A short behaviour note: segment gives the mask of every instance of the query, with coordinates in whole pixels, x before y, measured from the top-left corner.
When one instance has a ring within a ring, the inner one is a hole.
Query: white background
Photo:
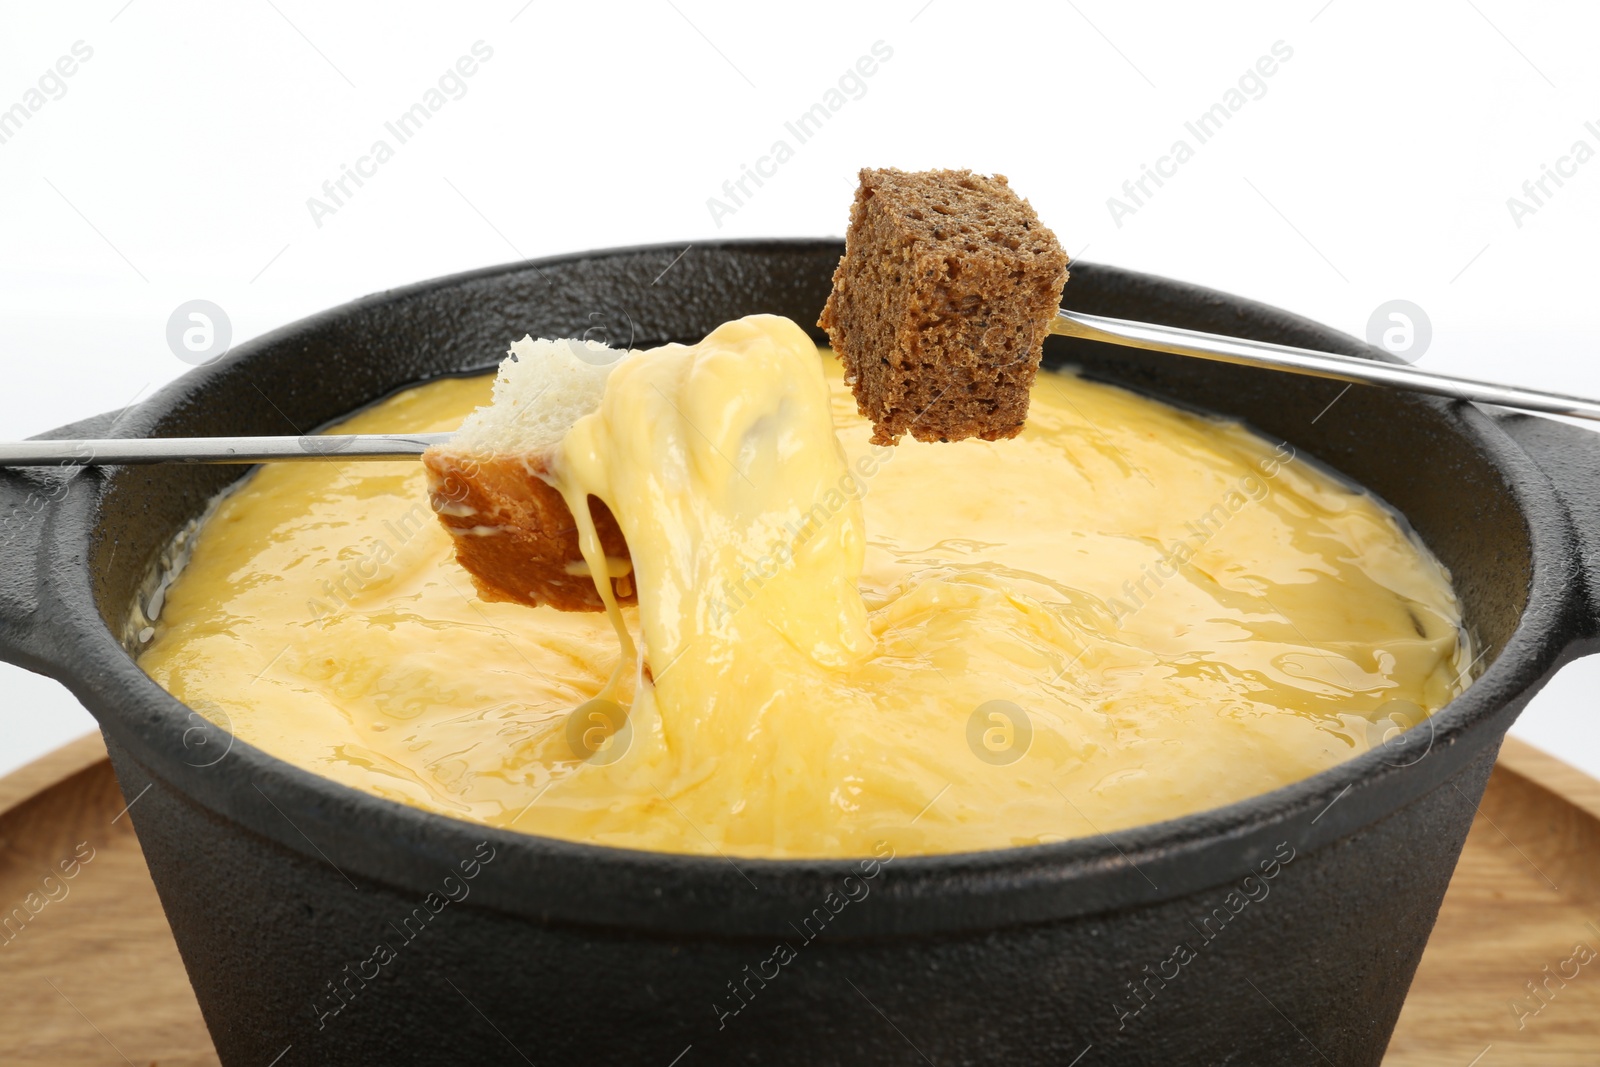
[[[94,54],[0,149],[0,438],[18,438],[134,401],[187,369],[165,344],[166,319],[181,302],[204,297],[227,310],[236,341],[373,290],[511,259],[630,243],[841,233],[859,166],[961,166],[1007,174],[1077,256],[1192,280],[1280,305],[1359,334],[1378,304],[1404,297],[1427,311],[1435,334],[1424,367],[1600,396],[1592,243],[1600,225],[1600,159],[1584,166],[1518,226],[1506,201],[1581,138],[1600,150],[1600,70],[1592,60],[1600,22],[1594,4],[1461,0],[1279,0],[1229,5],[1095,0],[1033,6],[947,0],[764,6],[683,0],[577,5],[544,0],[444,5],[98,0],[71,4],[5,4],[0,42],[0,110],[15,104],[79,40]],[[0,664],[0,773],[92,728],[93,722],[57,684]],[[480,39],[494,54],[426,126],[319,227],[306,205]],[[1106,201],[1159,156],[1279,40],[1294,51],[1253,99],[1137,212],[1114,224]],[[1541,696],[1513,731],[1600,776],[1599,664],[1576,663]],[[715,221],[706,204],[880,40],[893,54],[817,135],[731,215]]]

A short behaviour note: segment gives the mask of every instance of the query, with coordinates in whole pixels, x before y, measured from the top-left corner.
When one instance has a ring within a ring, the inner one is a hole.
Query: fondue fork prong
[[[68,466],[144,464],[173,462],[237,464],[284,461],[369,461],[418,459],[429,446],[447,441],[449,433],[395,434],[60,440],[32,440],[0,444],[0,467],[31,466]]]
[[[1358,384],[1386,386],[1517,409],[1600,421],[1600,401],[1568,395],[1451,376],[1408,366],[1155,324],[1106,317],[1061,309],[1049,327],[1053,334],[1240,365],[1277,370]]]

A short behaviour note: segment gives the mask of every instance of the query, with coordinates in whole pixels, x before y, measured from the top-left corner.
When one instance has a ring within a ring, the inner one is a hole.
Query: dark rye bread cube
[[[1067,278],[1068,258],[1054,235],[999,174],[991,178],[965,170],[907,171],[863,168],[847,231],[846,251],[834,275],[832,292],[819,322],[844,366],[862,415],[875,423],[874,443],[893,444],[906,432],[921,441],[953,441],[971,437],[993,440],[1014,437],[1024,425],[1044,340]]]

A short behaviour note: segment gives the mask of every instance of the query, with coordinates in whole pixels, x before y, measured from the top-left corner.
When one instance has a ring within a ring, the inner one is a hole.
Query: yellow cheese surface
[[[1168,819],[1272,790],[1379,746],[1462,690],[1469,658],[1447,572],[1383,505],[1246,429],[1065,374],[1040,373],[1026,430],[1014,441],[873,446],[835,361],[786,320],[761,316],[726,325],[695,347],[672,346],[618,364],[599,411],[577,422],[552,469],[570,502],[590,492],[609,503],[628,539],[641,604],[619,614],[642,658],[627,657],[606,615],[481,602],[429,507],[420,463],[279,464],[261,469],[228,495],[199,531],[139,663],[175,696],[263,750],[349,786],[448,815],[527,832],[630,848],[761,857],[867,856],[884,840],[900,855],[1031,845]],[[442,380],[404,392],[342,423],[337,433],[451,430],[490,394],[488,377]]]

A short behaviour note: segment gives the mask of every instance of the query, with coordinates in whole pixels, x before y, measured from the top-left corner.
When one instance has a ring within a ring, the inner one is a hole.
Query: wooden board
[[[158,1064],[162,1067],[219,1067],[215,1054],[147,870],[100,737],[91,734],[0,780],[0,1063],[21,1067]],[[92,858],[67,879],[59,864],[76,860],[81,845]],[[20,926],[12,910],[28,918]]]
[[[1389,1048],[1386,1067],[1562,1067],[1600,1064],[1600,955],[1580,965],[1576,945],[1600,954],[1600,783],[1526,743],[1507,738]]]
[[[148,874],[99,737],[90,735],[0,780],[0,1060],[10,1067],[69,1067],[123,1063],[164,1067],[214,1067],[218,1064]],[[1577,965],[1573,947],[1580,944],[1600,953],[1600,783],[1513,738],[1507,741],[1385,1060],[1386,1067],[1555,1067],[1600,1065],[1600,956]],[[26,921],[3,922],[17,908]]]

